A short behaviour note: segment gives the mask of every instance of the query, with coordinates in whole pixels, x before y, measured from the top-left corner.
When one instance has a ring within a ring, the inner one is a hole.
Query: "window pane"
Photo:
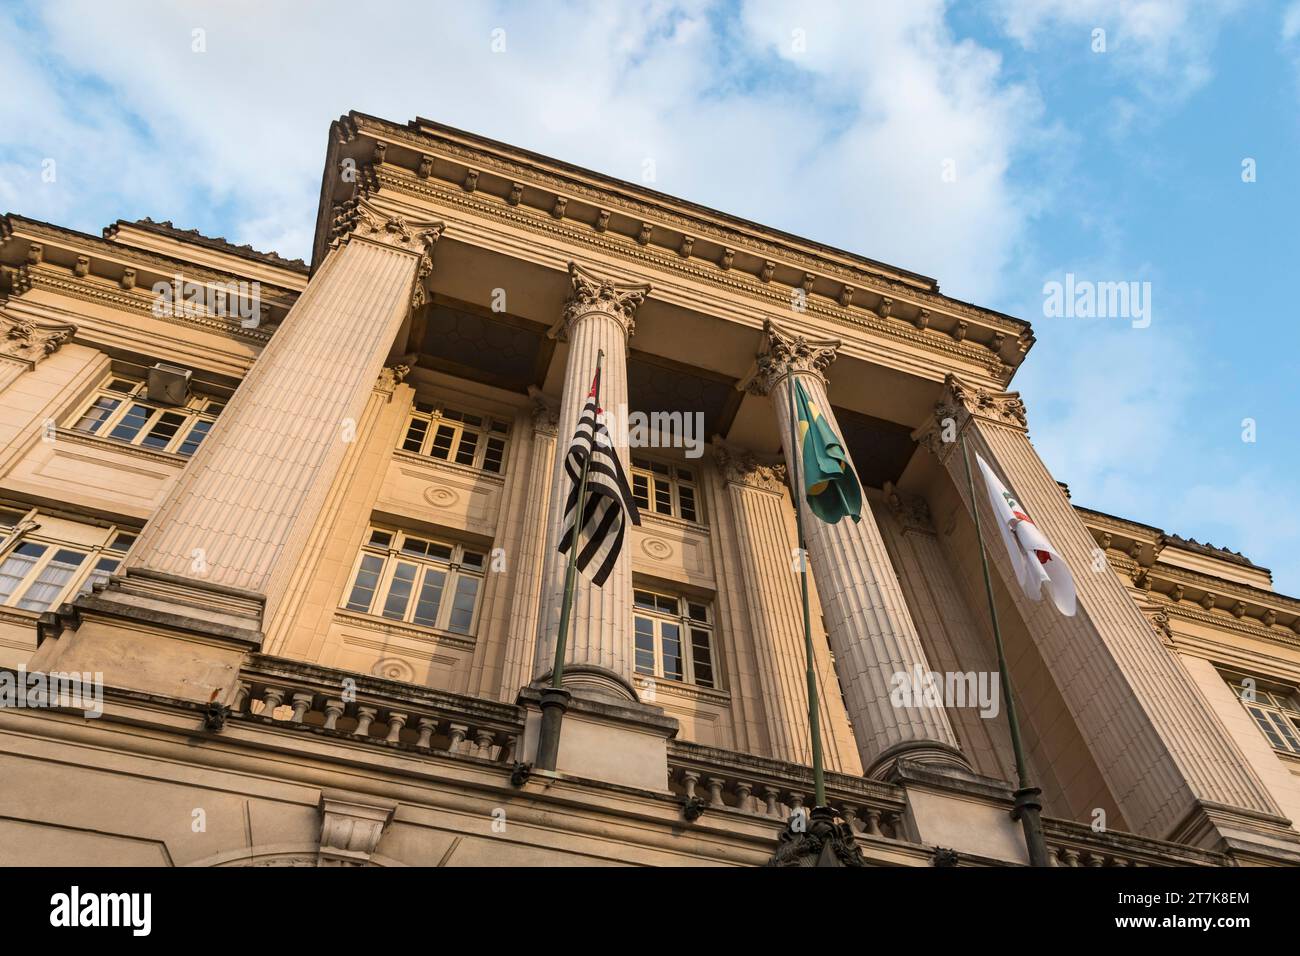
[[[634,590],[634,602],[636,606],[652,610],[656,608],[656,604],[655,595],[650,592],[642,590]]]
[[[170,443],[186,420],[186,416],[173,412],[165,412],[159,418],[141,442],[142,445],[155,448],[164,448]]]
[[[405,562],[398,562],[390,584],[382,615],[391,619],[400,620],[404,618],[410,599],[416,574],[418,569],[416,565]]]
[[[125,533],[117,533],[108,546],[109,550],[124,552],[128,550],[134,543],[137,535]]]
[[[1264,711],[1254,706],[1247,706],[1248,710],[1252,715],[1275,749],[1283,750],[1287,749],[1283,740],[1273,728]]]
[[[213,423],[208,421],[197,421],[191,429],[177,450],[180,455],[192,456],[211,429]]]
[[[132,404],[125,416],[110,432],[110,437],[124,441],[129,441],[133,440],[145,424],[152,413],[152,409],[146,406],[138,404]]]
[[[697,513],[693,488],[686,485],[681,485],[678,490],[681,509],[681,517],[689,521],[693,521],[697,520]]]
[[[412,418],[409,423],[402,447],[405,450],[417,453],[421,451],[428,429],[428,423],[422,419]]]
[[[449,460],[455,431],[452,427],[444,425],[438,425],[429,454],[433,457],[445,460]]]
[[[1269,713],[1269,716],[1281,736],[1285,739],[1288,749],[1294,752],[1300,753],[1300,740],[1296,736],[1290,725],[1289,721],[1280,713]]]
[[[654,509],[656,513],[672,515],[672,500],[671,487],[667,481],[655,479],[654,484],[655,505]]]
[[[432,542],[408,536],[404,540],[401,549],[403,553],[419,556],[427,556],[432,545]]]
[[[21,608],[34,611],[43,611],[52,606],[81,565],[86,554],[61,548],[39,573],[36,579],[28,588],[16,605]]]
[[[708,631],[692,628],[691,633],[692,661],[695,684],[707,687],[715,687]]]
[[[462,564],[467,567],[478,569],[482,570],[484,563],[485,557],[482,553],[465,551],[462,558]]]
[[[130,394],[139,383],[124,379],[115,378],[110,380],[106,387],[109,390],[126,394]]]
[[[422,585],[413,620],[417,623],[429,626],[435,626],[446,578],[446,572],[431,568],[426,571]]]
[[[79,431],[95,434],[103,423],[122,402],[118,399],[100,396],[94,402],[72,427]]]
[[[18,545],[0,565],[0,600],[7,600],[17,589],[22,581],[46,550],[46,546],[27,542]]]
[[[660,628],[662,645],[663,667],[664,678],[678,680],[682,680],[682,654],[679,625],[661,621]]]
[[[491,437],[487,440],[483,463],[483,470],[494,473],[500,473],[503,465],[505,442],[502,438]]]
[[[450,621],[447,629],[460,633],[469,633],[473,618],[474,609],[479,586],[479,579],[475,577],[462,575],[457,580]]]
[[[692,602],[688,602],[688,616],[693,620],[708,623],[707,609],[705,605]]]
[[[364,555],[361,561],[351,593],[346,606],[350,610],[365,612],[369,611],[384,563],[383,559],[373,555]]]
[[[654,648],[653,623],[650,619],[642,617],[635,617],[635,668],[638,673],[654,675]]]
[[[633,478],[633,498],[639,508],[645,509],[649,510],[649,482],[646,476],[634,473]]]
[[[479,437],[475,432],[466,431],[462,433],[456,454],[456,463],[464,465],[472,465],[477,448]]]
[[[389,548],[392,542],[392,533],[379,530],[372,530],[369,540],[370,546],[385,549]]]

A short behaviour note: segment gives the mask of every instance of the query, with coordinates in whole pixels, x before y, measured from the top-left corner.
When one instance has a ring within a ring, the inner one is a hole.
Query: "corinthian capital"
[[[771,463],[760,461],[752,451],[727,444],[715,438],[713,445],[713,454],[720,470],[727,481],[743,484],[766,491],[781,492],[785,489],[786,475],[785,465],[781,463]]]
[[[445,229],[441,221],[408,221],[403,217],[388,214],[364,199],[354,198],[336,207],[336,213],[331,223],[331,238],[336,244],[346,242],[354,235],[414,254],[421,258],[421,276],[425,275],[432,268],[431,259],[433,248]]]
[[[760,394],[768,394],[776,383],[787,374],[798,372],[810,373],[825,381],[825,371],[834,362],[841,344],[841,340],[812,338],[784,329],[769,319],[764,322],[764,347],[757,357],[757,372],[752,384]]]
[[[975,418],[1023,431],[1027,430],[1027,419],[1025,406],[1018,392],[994,392],[964,383],[949,372],[945,377],[943,394],[935,409],[932,419],[912,433],[912,438],[925,445],[942,459],[955,442],[958,434],[971,418]]]
[[[3,331],[3,336],[0,340],[0,353],[24,360],[33,365],[45,357],[54,353],[75,335],[77,327],[71,324],[39,322],[29,318],[16,316],[0,311],[0,327]]]
[[[562,324],[566,331],[569,324],[580,316],[594,312],[601,312],[616,318],[624,327],[627,335],[634,334],[634,314],[651,290],[651,285],[647,283],[619,283],[599,276],[571,261],[567,265],[573,290],[565,306]]]

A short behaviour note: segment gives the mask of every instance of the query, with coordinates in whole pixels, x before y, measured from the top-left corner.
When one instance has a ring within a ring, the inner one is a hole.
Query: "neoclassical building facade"
[[[49,673],[90,675],[99,702],[6,697],[0,717],[0,863],[168,865],[759,865],[771,859],[786,821],[813,800],[795,514],[785,466],[790,449],[789,388],[798,379],[843,438],[866,495],[861,522],[808,523],[813,639],[829,797],[867,863],[882,865],[1020,865],[1028,859],[1012,806],[1016,775],[1005,712],[988,701],[899,699],[896,675],[997,677],[972,506],[992,529],[988,500],[970,498],[956,435],[994,467],[1075,571],[1079,608],[1072,618],[1022,596],[999,538],[988,539],[992,583],[1032,780],[1042,791],[1045,837],[1053,866],[1291,865],[1300,861],[1300,601],[1274,592],[1269,572],[1238,554],[1075,505],[1030,442],[1031,413],[1008,385],[1035,340],[1027,322],[943,296],[934,280],[422,119],[402,125],[352,112],[331,126],[311,266],[149,220],[114,223],[97,237],[10,213],[0,226],[0,690]],[[603,406],[621,420],[649,423],[621,454],[641,515],[604,587],[578,584],[565,658],[566,712],[556,773],[535,770],[541,688],[552,666],[566,566],[557,551],[567,479],[561,464],[601,353]]]

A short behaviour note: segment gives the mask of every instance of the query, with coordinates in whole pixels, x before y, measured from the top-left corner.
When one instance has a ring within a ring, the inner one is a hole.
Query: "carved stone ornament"
[[[567,326],[581,316],[596,312],[608,314],[619,321],[624,327],[628,336],[633,335],[635,327],[634,314],[651,290],[651,285],[647,283],[619,283],[597,275],[571,261],[567,264],[573,291],[566,303],[563,316],[563,325],[567,331]]]
[[[48,323],[15,316],[7,312],[0,311],[0,326],[3,330],[3,337],[0,341],[0,353],[34,364],[58,351],[61,346],[72,339],[78,329],[75,325],[64,323]]]
[[[942,397],[936,405],[933,418],[912,433],[912,438],[926,447],[940,458],[945,458],[950,449],[956,446],[955,435],[973,417],[1027,431],[1027,419],[1025,406],[1018,392],[992,392],[980,387],[968,385],[949,372],[945,377]]]
[[[529,386],[528,393],[533,405],[532,416],[534,431],[539,434],[554,436],[558,433],[558,427],[560,408],[558,400],[545,395],[535,386]]]
[[[836,819],[837,812],[828,807],[816,807],[796,825],[796,817],[792,815],[791,822],[780,834],[776,851],[766,865],[774,867],[864,867],[868,865],[859,848],[851,828],[846,822]]]
[[[402,383],[410,372],[411,366],[404,364],[396,364],[382,369],[378,378],[377,387],[384,391],[390,392],[398,385]]]
[[[811,372],[825,383],[825,372],[834,361],[841,343],[839,339],[824,339],[812,338],[784,329],[769,319],[764,322],[764,347],[756,358],[757,371],[754,381],[759,394],[768,394],[779,381],[791,372]]]
[[[713,449],[714,457],[725,479],[730,482],[734,482],[771,492],[783,492],[786,485],[787,470],[783,463],[767,463],[760,461],[752,451],[714,441]]]
[[[386,214],[364,199],[355,198],[338,205],[330,229],[331,241],[344,243],[353,235],[410,252],[421,257],[420,277],[426,276],[432,268],[432,254],[434,246],[445,230],[445,225],[439,221],[408,222],[404,217]]]
[[[372,856],[387,825],[391,820],[396,805],[385,801],[363,802],[330,794],[322,794],[320,806],[322,821],[318,866],[365,866],[370,864]]]
[[[891,482],[887,482],[883,488],[887,504],[905,531],[917,531],[934,534],[933,522],[927,501],[922,497],[902,493]]]

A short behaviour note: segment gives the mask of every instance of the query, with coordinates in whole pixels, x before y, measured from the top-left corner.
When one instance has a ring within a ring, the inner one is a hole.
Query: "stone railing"
[[[1229,862],[1221,854],[1184,845],[1144,837],[1122,831],[1096,832],[1089,825],[1044,817],[1043,826],[1051,864],[1058,867],[1226,866]]]
[[[809,767],[677,741],[670,744],[668,784],[671,791],[686,801],[699,800],[705,812],[724,810],[785,822],[793,812],[812,807],[814,788]],[[877,781],[834,773],[827,773],[827,797],[857,834],[909,841],[903,825],[904,797],[898,788]]]
[[[258,655],[241,671],[237,694],[231,708],[231,719],[278,722],[290,727],[414,751],[477,758],[499,764],[512,764],[523,728],[517,707],[315,665]]]

